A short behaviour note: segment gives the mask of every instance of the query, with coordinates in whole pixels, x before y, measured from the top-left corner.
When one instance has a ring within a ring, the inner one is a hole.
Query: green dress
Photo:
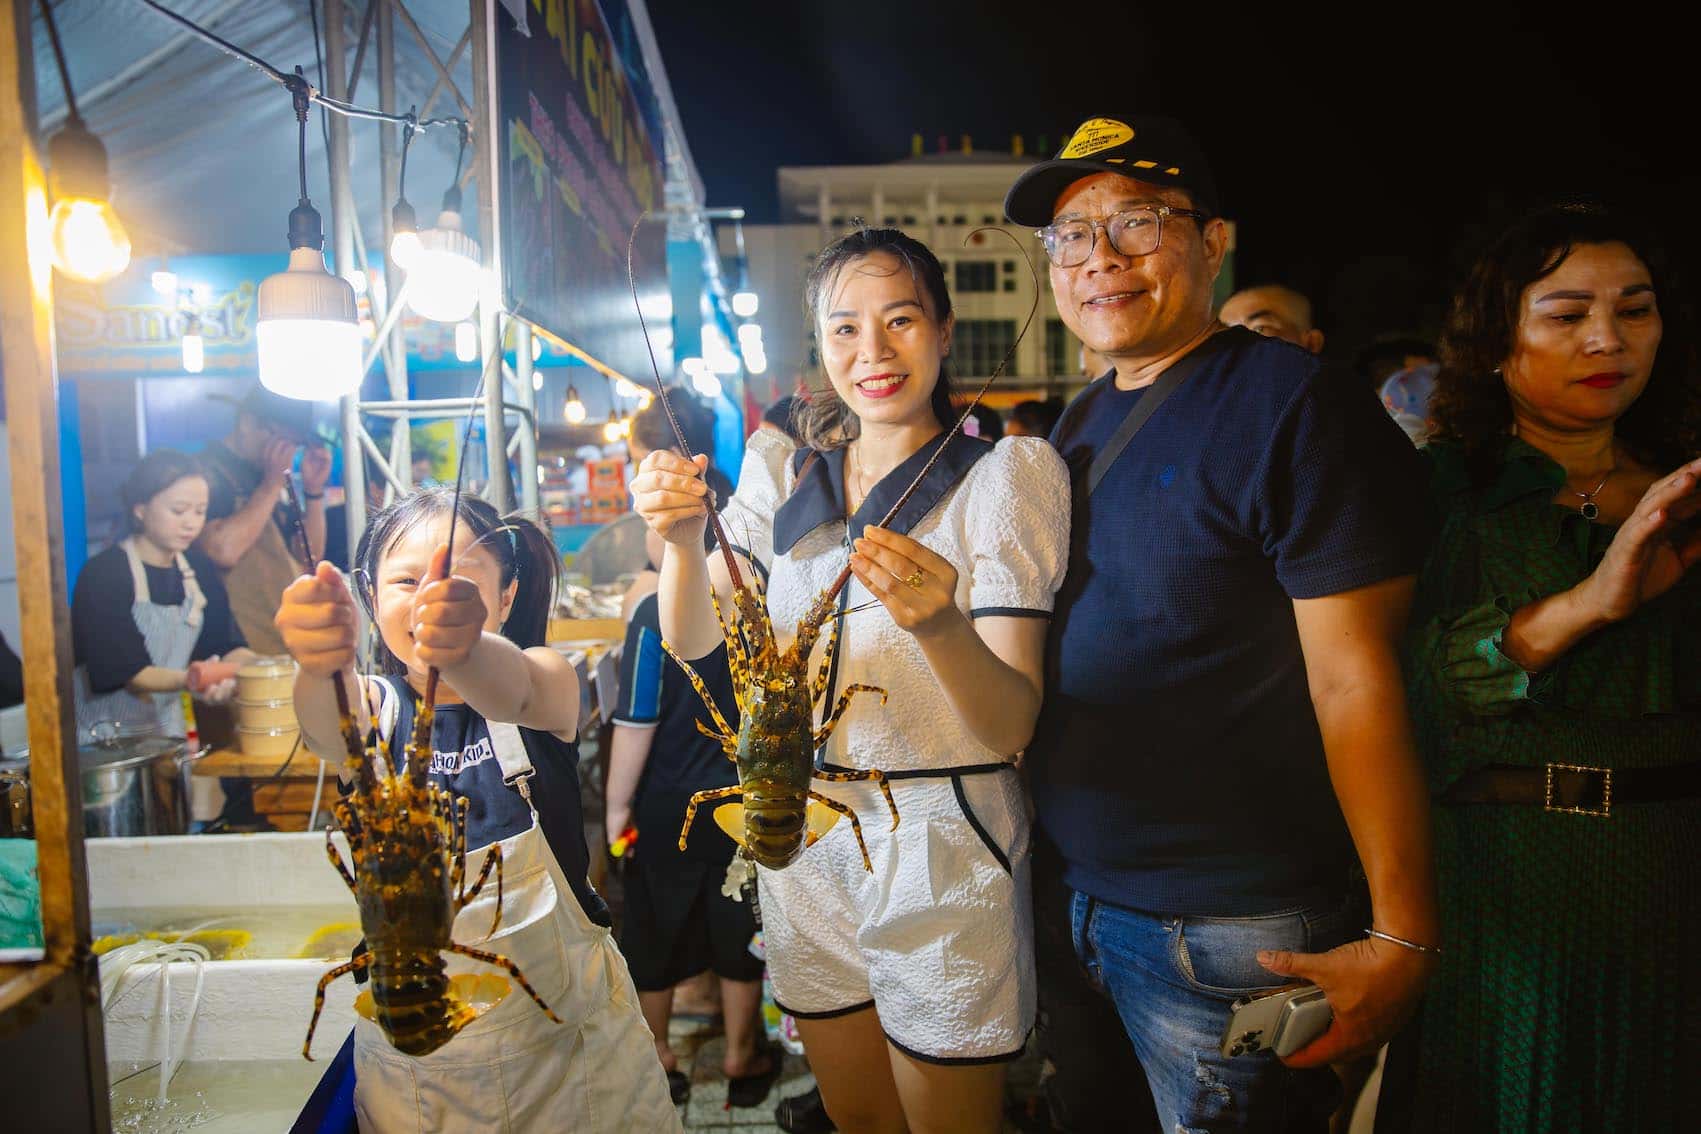
[[[1701,1128],[1694,1097],[1701,1080],[1701,887],[1695,860],[1701,849],[1701,800],[1614,806],[1608,818],[1553,812],[1532,805],[1434,805],[1444,955],[1422,1008],[1411,1103],[1415,1129],[1444,1131],[1663,1131]],[[1414,725],[1434,798],[1478,766],[1559,763],[1621,769],[1701,761],[1701,569],[1625,621],[1589,636],[1547,671],[1531,676],[1498,650],[1512,611],[1581,582],[1598,564],[1616,531],[1552,502],[1565,477],[1559,464],[1515,438],[1506,446],[1493,484],[1473,488],[1457,449],[1431,446],[1439,532],[1418,589],[1405,660]]]

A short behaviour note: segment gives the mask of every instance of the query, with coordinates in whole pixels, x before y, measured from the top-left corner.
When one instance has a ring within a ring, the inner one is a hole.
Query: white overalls
[[[901,822],[895,832],[879,789],[868,783],[812,783],[813,789],[849,805],[859,817],[873,867],[867,871],[850,824],[843,819],[785,870],[758,868],[763,926],[776,1001],[799,1018],[829,1018],[873,1006],[888,1040],[914,1057],[934,1063],[976,1063],[1016,1057],[1024,1046],[1035,1012],[1033,937],[1028,870],[1028,806],[1010,754],[993,752],[974,739],[947,700],[916,641],[878,604],[844,619],[837,658],[818,720],[852,682],[887,689],[887,704],[868,694],[854,699],[818,761],[836,767],[887,771]],[[994,445],[961,436],[953,441],[893,525],[950,562],[958,572],[957,606],[969,617],[1048,617],[1068,559],[1069,487],[1064,463],[1043,440],[1013,437]],[[768,603],[777,636],[786,643],[804,611],[844,567],[849,553],[842,490],[842,454],[821,454],[799,478],[790,449],[763,430],[752,436],[737,493],[724,514],[729,537],[769,568]],[[933,441],[875,486],[853,523],[877,523],[936,447]],[[840,597],[843,610],[873,601],[854,578]],[[826,634],[808,671],[815,674]]]
[[[589,921],[544,839],[534,807],[530,828],[501,842],[503,874],[501,927],[487,937],[497,895],[493,877],[455,921],[454,940],[512,959],[563,1023],[552,1022],[516,983],[505,1000],[429,1055],[414,1058],[394,1049],[374,1022],[357,1018],[354,1035],[355,1106],[362,1134],[424,1134],[428,1132],[572,1132],[576,1134],[665,1134],[682,1129],[628,972],[609,929]],[[531,762],[516,725],[485,722],[505,780],[530,801]],[[380,712],[386,736],[395,728],[396,708],[384,682],[374,682],[382,693]],[[466,958],[446,955],[448,973],[500,971]],[[489,846],[467,854],[467,877],[476,877]]]
[[[185,556],[178,552],[174,562],[182,577],[185,595],[181,604],[167,605],[153,603],[145,569],[131,537],[119,542],[131,569],[134,591],[131,616],[142,636],[152,665],[170,669],[187,669],[202,628],[207,601]],[[106,693],[94,693],[84,664],[74,670],[78,735],[86,740],[95,725],[106,721],[119,725],[158,725],[164,735],[185,736],[185,729],[180,692],[136,694],[123,687]]]

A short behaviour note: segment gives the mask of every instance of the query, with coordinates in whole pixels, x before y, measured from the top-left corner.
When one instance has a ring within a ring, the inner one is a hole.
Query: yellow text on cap
[[[1134,138],[1134,130],[1123,122],[1106,118],[1093,118],[1079,126],[1059,156],[1063,159],[1082,158],[1122,144]]]

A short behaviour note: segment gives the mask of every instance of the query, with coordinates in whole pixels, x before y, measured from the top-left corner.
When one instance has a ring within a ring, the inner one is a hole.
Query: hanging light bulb
[[[630,400],[638,398],[641,392],[639,387],[634,382],[622,376],[615,379],[614,387],[617,397]]]
[[[434,226],[419,235],[420,246],[408,269],[408,304],[415,312],[425,318],[445,322],[458,322],[470,316],[478,303],[486,279],[480,267],[480,247],[462,230],[462,195],[459,186],[460,170],[468,139],[464,124],[461,129],[461,148],[453,179],[442,200],[442,208]]]
[[[638,400],[640,409],[646,409],[654,402],[654,395],[647,389],[639,389]]]
[[[623,435],[620,421],[610,419],[603,428],[602,435],[605,442],[612,443],[619,441]]]
[[[564,418],[569,424],[576,425],[582,424],[586,420],[587,414],[586,408],[580,399],[577,389],[573,386],[569,386],[567,400],[564,407],[563,414]]]
[[[759,297],[753,291],[743,290],[733,294],[731,304],[734,314],[741,318],[750,318],[757,313],[759,306]]]
[[[542,371],[533,371],[532,382],[534,390],[542,390],[544,383],[544,377]]]
[[[132,243],[109,201],[110,187],[106,151],[99,139],[85,128],[79,119],[73,119],[49,141],[53,201],[49,229],[55,268],[71,278],[93,283],[105,282],[121,273],[129,265]]]
[[[85,127],[78,110],[51,4],[45,2],[41,7],[63,87],[67,109],[66,125],[49,140],[48,148],[53,204],[49,219],[49,239],[54,267],[67,276],[93,283],[109,280],[127,268],[132,248],[125,229],[111,207],[107,155],[99,139]]]
[[[417,218],[413,207],[403,199],[399,199],[392,210],[392,237],[389,249],[390,260],[397,267],[407,271],[413,263],[422,247],[417,225]]]
[[[478,330],[474,323],[468,321],[459,323],[455,326],[455,351],[458,362],[469,363],[476,361],[479,353]]]
[[[540,359],[543,352],[542,338],[534,334],[531,340],[531,355],[534,362]]]
[[[259,378],[263,386],[282,396],[314,400],[327,400],[354,393],[363,378],[362,339],[355,295],[349,282],[328,272],[322,251],[324,242],[320,214],[312,207],[306,192],[305,137],[310,91],[299,67],[290,85],[300,133],[300,200],[289,216],[289,269],[266,278],[258,288],[256,334]]]
[[[204,370],[204,342],[198,317],[191,312],[187,317],[181,341],[182,362],[185,373],[198,374]]]
[[[175,300],[178,294],[178,278],[176,273],[168,267],[162,257],[162,267],[152,272],[150,276],[150,284],[154,291],[158,294]]]
[[[741,348],[748,350],[755,346],[759,346],[762,341],[762,330],[760,324],[752,322],[741,324],[737,330],[738,340]]]

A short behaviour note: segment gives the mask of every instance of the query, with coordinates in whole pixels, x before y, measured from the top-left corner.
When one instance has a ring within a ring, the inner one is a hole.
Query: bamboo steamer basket
[[[283,759],[289,757],[294,750],[299,736],[299,727],[277,728],[265,728],[240,725],[236,729],[240,749],[244,756]]]
[[[289,656],[258,657],[237,670],[237,697],[239,702],[266,703],[292,700],[296,666]]]
[[[237,700],[236,705],[237,724],[239,728],[260,729],[293,729],[299,727],[291,698],[258,701]]]

